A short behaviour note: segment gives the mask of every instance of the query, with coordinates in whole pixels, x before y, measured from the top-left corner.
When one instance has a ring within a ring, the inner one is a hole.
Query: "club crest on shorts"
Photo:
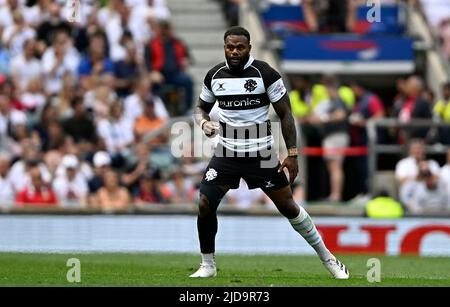
[[[217,176],[217,171],[215,169],[211,168],[206,172],[205,176],[205,180],[208,181],[214,180]]]
[[[254,91],[257,87],[257,83],[256,81],[252,79],[248,79],[248,81],[247,79],[244,85],[245,90],[246,88],[246,92],[250,92]]]

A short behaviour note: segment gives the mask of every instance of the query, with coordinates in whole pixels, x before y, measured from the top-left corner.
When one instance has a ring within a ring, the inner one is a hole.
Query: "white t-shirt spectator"
[[[72,47],[66,53],[62,62],[53,74],[50,73],[52,70],[57,60],[55,55],[54,48],[50,47],[44,52],[42,59],[42,70],[44,74],[45,80],[45,85],[44,85],[46,92],[53,94],[57,93],[62,90],[63,84],[63,77],[67,74],[74,76],[76,76],[78,67],[80,61],[80,57],[76,49]]]
[[[45,104],[46,102],[46,98],[44,94],[37,92],[39,93],[37,93],[26,92],[21,95],[20,100],[23,106],[27,109],[38,109],[42,108]]]
[[[142,115],[144,110],[143,103],[140,98],[137,94],[132,94],[125,98],[124,103],[124,115],[126,119],[134,123],[136,119]],[[153,96],[155,112],[156,116],[164,120],[166,120],[169,116],[169,115],[162,100],[157,96]]]
[[[36,38],[36,31],[30,27],[26,27],[19,32],[15,33],[17,25],[11,25],[5,29],[3,33],[2,40],[3,44],[7,45],[9,40],[9,49],[11,57],[14,57],[22,52],[25,41],[32,38]]]
[[[397,180],[399,180],[403,178],[410,178],[411,180],[415,180],[419,172],[418,165],[417,161],[412,157],[408,157],[399,161],[396,166],[395,172],[395,176]],[[439,175],[440,170],[440,166],[439,165],[436,161],[432,160],[428,160],[429,168],[432,174],[437,175]]]
[[[79,205],[81,200],[86,197],[89,191],[87,181],[83,174],[82,175],[79,171],[71,182],[66,175],[56,177],[53,183],[53,189],[55,192],[59,201],[61,202],[61,205],[71,206],[75,205]]]
[[[415,186],[411,202],[408,207],[412,213],[420,213],[424,212],[435,213],[440,213],[450,209],[449,196],[445,182],[439,181],[435,190],[431,190],[426,187],[425,183],[419,181]]]
[[[9,114],[5,116],[4,114],[0,113],[0,135],[6,135],[8,132],[8,125],[14,126],[17,125],[21,125],[26,124],[27,120],[26,114],[23,112],[18,110],[12,109]]]
[[[86,180],[89,181],[94,175],[94,173],[91,166],[90,167],[89,163],[83,162],[81,162],[79,167],[78,169],[78,173],[83,175]],[[59,165],[56,170],[55,173],[55,175],[56,177],[65,176],[65,171],[66,169],[64,165]]]
[[[116,122],[113,122],[107,119],[103,119],[98,122],[97,129],[98,134],[104,141],[107,149],[109,153],[116,153],[121,151],[124,149],[118,149],[129,144],[134,141],[133,127],[132,123],[124,118]]]
[[[25,188],[31,184],[31,180],[28,174],[25,169],[25,161],[19,160],[13,164],[10,171],[8,175],[8,179],[11,183],[15,192],[21,191]],[[45,183],[50,183],[51,179],[51,174],[45,164],[41,163],[39,166],[41,173],[42,178]]]
[[[28,83],[32,80],[41,77],[42,72],[41,68],[41,64],[39,60],[35,58],[31,58],[31,59],[27,61],[22,53],[12,59],[10,67],[11,74],[17,78],[18,78],[21,90],[26,90]]]

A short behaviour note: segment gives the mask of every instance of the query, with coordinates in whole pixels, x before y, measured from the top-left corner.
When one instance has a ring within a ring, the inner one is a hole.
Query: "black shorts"
[[[227,186],[233,189],[239,188],[240,179],[243,178],[247,183],[249,189],[261,188],[263,190],[276,190],[290,185],[284,172],[278,172],[278,170],[281,165],[279,161],[273,162],[269,162],[269,159],[258,157],[219,157],[214,155],[210,161],[203,175],[202,184],[207,185]]]

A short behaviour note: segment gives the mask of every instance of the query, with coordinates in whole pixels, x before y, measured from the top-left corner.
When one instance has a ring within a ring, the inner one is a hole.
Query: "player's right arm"
[[[219,131],[220,127],[219,123],[211,121],[209,114],[211,111],[216,101],[216,97],[212,91],[211,82],[211,70],[206,76],[202,87],[202,91],[197,105],[194,111],[194,119],[197,125],[199,125],[204,132],[206,136],[211,137],[215,135]]]

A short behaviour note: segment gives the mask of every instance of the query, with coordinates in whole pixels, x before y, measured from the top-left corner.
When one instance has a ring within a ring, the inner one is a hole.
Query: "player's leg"
[[[200,193],[199,210],[197,220],[197,226],[201,252],[202,256],[202,261],[199,269],[189,277],[212,277],[216,276],[216,267],[214,254],[215,252],[215,237],[217,233],[218,226],[217,215],[217,209],[220,202],[223,197],[229,189],[229,187],[225,186],[208,185],[202,184],[200,188]]]
[[[202,262],[199,270],[189,277],[214,277],[216,274],[216,268],[214,255],[215,249],[215,238],[217,231],[217,209],[222,198],[230,188],[238,188],[240,179],[237,173],[238,167],[229,159],[215,155],[211,160],[204,174],[200,187],[200,193],[199,210],[197,220],[197,226],[200,244],[200,248],[202,256]]]
[[[311,218],[304,208],[296,203],[293,198],[291,189],[288,185],[281,188],[271,190],[263,189],[264,191],[273,202],[282,215],[284,215],[288,219],[294,230],[300,234],[316,252],[324,265],[336,279],[345,279],[349,277],[348,271],[344,265],[332,255],[325,245],[320,234]]]

